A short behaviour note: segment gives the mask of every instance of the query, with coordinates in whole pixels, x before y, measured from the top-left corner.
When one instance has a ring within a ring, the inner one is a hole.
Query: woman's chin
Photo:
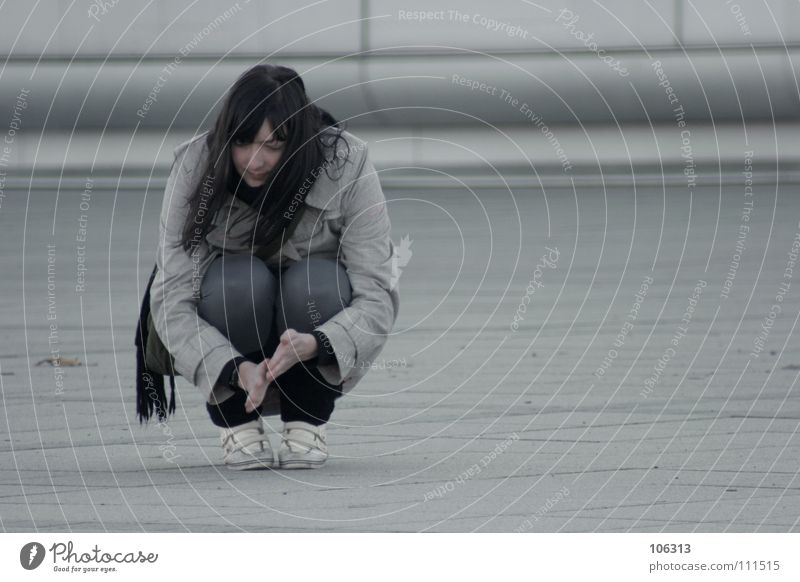
[[[254,188],[262,186],[266,183],[267,179],[268,178],[263,178],[259,180],[254,179],[252,178],[246,177],[245,179],[244,177],[244,182],[249,186]]]

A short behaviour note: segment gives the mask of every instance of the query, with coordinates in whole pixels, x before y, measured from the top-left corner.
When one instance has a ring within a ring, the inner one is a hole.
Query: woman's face
[[[234,143],[231,148],[234,166],[242,177],[245,183],[252,187],[262,186],[266,182],[270,174],[280,160],[285,144],[277,139],[273,134],[273,130],[270,122],[266,120],[252,143],[248,144]]]

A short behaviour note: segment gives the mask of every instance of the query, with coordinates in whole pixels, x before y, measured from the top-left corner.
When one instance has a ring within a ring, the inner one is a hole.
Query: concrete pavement
[[[759,185],[753,198],[744,197],[744,187],[686,189],[584,187],[540,190],[532,186],[513,191],[387,191],[396,245],[407,235],[411,254],[399,280],[402,312],[382,358],[401,361],[371,371],[357,389],[340,402],[329,430],[330,462],[320,471],[232,472],[223,468],[216,434],[195,388],[180,378],[178,412],[165,426],[140,427],[135,418],[133,336],[140,297],[153,263],[161,193],[68,192],[56,199],[54,192],[9,192],[0,208],[3,279],[0,398],[0,526],[5,531],[771,531],[797,531],[800,514],[798,374],[800,347],[796,339],[800,271],[788,264],[800,226],[800,201],[794,186]],[[53,354],[81,360],[84,365],[58,369],[37,362]],[[755,201],[748,220],[742,218],[748,200]]]

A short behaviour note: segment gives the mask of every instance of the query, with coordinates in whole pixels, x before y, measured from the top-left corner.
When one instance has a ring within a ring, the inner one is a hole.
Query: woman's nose
[[[250,162],[251,168],[265,169],[270,166],[270,154],[264,147],[253,155]]]
[[[261,171],[267,168],[268,164],[266,158],[259,154],[255,154],[250,158],[248,166],[248,170],[255,172]]]

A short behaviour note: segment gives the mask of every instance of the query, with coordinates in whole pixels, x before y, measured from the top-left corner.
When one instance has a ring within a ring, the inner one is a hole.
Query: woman
[[[325,428],[337,397],[355,387],[382,349],[399,312],[399,296],[390,283],[394,250],[384,196],[364,142],[348,132],[325,111],[309,103],[301,77],[291,68],[262,64],[247,70],[230,89],[212,129],[178,146],[162,206],[157,259],[149,297],[153,326],[174,360],[174,370],[201,389],[211,421],[220,428],[224,463],[233,470],[265,467],[308,468],[321,467],[328,457]],[[284,426],[277,460],[262,426],[261,416],[280,413]]]

